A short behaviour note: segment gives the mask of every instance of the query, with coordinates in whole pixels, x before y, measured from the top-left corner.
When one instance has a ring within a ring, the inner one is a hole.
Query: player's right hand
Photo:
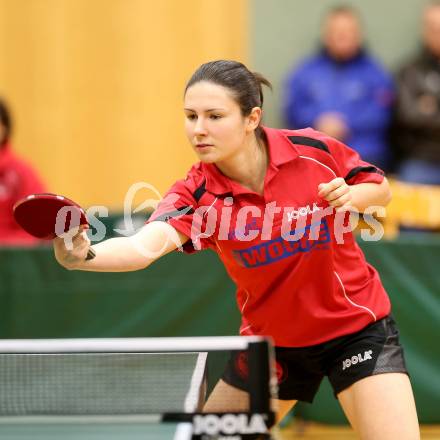
[[[72,235],[68,233],[54,239],[53,241],[53,245],[55,257],[59,264],[70,270],[74,269],[86,259],[88,251],[90,247],[90,241],[87,235],[84,227],[80,227],[77,233],[72,236]]]

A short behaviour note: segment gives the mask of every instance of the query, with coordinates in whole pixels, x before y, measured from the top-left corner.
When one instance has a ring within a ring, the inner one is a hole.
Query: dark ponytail
[[[272,85],[262,74],[250,72],[245,65],[237,61],[223,60],[218,60],[203,64],[196,70],[186,85],[185,92],[193,85],[204,80],[224,87],[228,89],[239,106],[243,116],[248,116],[254,107],[263,107],[264,98],[263,91],[263,84],[272,90]],[[259,126],[256,133],[260,138],[262,135],[262,130]]]
[[[272,90],[272,84],[261,74],[257,72],[251,72],[254,77],[258,85],[260,97],[260,103],[259,107],[263,107],[264,100],[263,87],[262,88],[263,84],[271,90]]]

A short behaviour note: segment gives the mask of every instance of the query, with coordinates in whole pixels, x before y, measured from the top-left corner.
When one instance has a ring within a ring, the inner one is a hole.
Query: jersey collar
[[[263,129],[268,141],[269,154],[270,160],[270,165],[275,165],[273,166],[278,167],[283,164],[291,161],[295,159],[299,156],[298,150],[288,138],[287,130],[275,129],[273,128],[263,127]],[[290,136],[292,133],[290,131]]]
[[[280,166],[297,158],[299,154],[295,146],[289,140],[285,131],[266,127],[262,127],[267,139],[269,154],[269,162],[266,179],[266,183],[273,178],[278,171]],[[248,189],[243,187],[222,174],[215,164],[210,164],[202,163],[201,166],[206,179],[206,189],[210,192],[219,195],[231,193],[235,195],[253,192]]]

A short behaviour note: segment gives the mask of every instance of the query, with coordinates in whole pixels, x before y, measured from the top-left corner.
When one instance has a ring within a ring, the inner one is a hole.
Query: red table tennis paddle
[[[27,232],[33,236],[45,240],[50,240],[67,232],[71,229],[81,226],[89,227],[85,212],[78,204],[67,198],[62,196],[50,193],[43,193],[41,194],[32,194],[18,201],[14,206],[13,211],[16,222]],[[93,249],[89,249],[86,260],[93,259],[96,255]]]

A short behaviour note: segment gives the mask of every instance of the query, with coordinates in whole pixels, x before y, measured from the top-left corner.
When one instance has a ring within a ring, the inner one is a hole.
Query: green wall
[[[57,264],[49,247],[29,250],[0,249],[0,338],[132,337],[225,335],[238,333],[239,316],[235,302],[234,287],[215,253],[208,251],[189,256],[174,252],[156,262],[146,270],[126,273],[102,273],[67,271]],[[430,236],[400,238],[398,241],[360,242],[367,259],[377,268],[393,303],[393,313],[398,323],[415,394],[421,423],[440,423],[440,412],[438,406],[440,395],[438,325],[440,314],[440,279],[438,275],[440,259],[440,237]],[[296,409],[306,418],[328,423],[341,423],[345,420],[326,379],[313,405],[303,404]],[[213,379],[221,372],[223,365],[219,359],[213,359],[210,367]]]
[[[344,2],[337,0],[250,0],[251,22],[250,40],[252,68],[266,75],[274,86],[274,93],[266,92],[265,111],[265,123],[270,126],[281,127],[283,123],[280,116],[280,108],[283,80],[287,72],[298,60],[312,52],[317,46],[322,18],[326,11],[333,6],[343,4],[351,5],[360,11],[364,23],[367,42],[373,53],[393,70],[418,47],[420,13],[426,1],[420,0],[375,0],[361,1],[349,0]]]

